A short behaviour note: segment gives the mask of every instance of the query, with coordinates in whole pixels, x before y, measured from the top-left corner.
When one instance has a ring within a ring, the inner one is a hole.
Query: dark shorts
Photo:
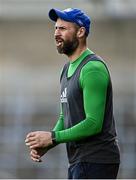
[[[70,166],[68,170],[68,179],[116,179],[117,177],[119,166],[119,164],[101,164],[85,162],[81,162]]]

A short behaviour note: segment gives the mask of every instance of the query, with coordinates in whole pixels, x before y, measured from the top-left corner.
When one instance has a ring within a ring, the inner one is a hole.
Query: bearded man
[[[110,75],[108,68],[102,58],[98,56],[87,47],[87,40],[90,30],[90,19],[84,12],[79,9],[74,9],[70,8],[62,11],[55,9],[51,9],[49,12],[49,16],[51,20],[55,21],[55,31],[54,36],[58,53],[64,54],[68,57],[69,61],[65,64],[60,77],[61,91],[60,104],[61,102],[60,116],[53,130],[49,131],[37,131],[28,133],[25,140],[26,144],[31,150],[30,154],[32,161],[40,162],[43,155],[50,149],[61,143],[66,143],[67,153],[69,162],[68,175],[68,179],[116,179],[119,167],[120,159],[115,127],[115,123],[113,114],[112,87]]]

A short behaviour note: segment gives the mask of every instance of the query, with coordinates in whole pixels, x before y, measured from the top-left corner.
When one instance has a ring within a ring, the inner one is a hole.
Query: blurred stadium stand
[[[77,7],[85,10],[91,13],[91,16],[95,18],[104,18],[108,17],[119,18],[135,18],[136,14],[136,9],[135,0],[77,0],[79,1],[73,0],[67,0],[69,1],[61,0],[55,0],[57,1],[51,0],[0,0],[0,6],[1,4],[0,11],[0,17],[4,18],[5,19],[26,19],[24,20],[32,19],[36,20],[37,19],[43,19],[47,18],[47,13],[50,8],[54,7],[63,9],[69,7]]]
[[[29,179],[67,178],[67,160],[65,150],[65,145],[60,145],[49,152],[43,159],[43,163],[39,164],[32,162],[29,158],[29,153],[24,141],[26,135],[29,131],[40,130],[50,130],[54,125],[59,113],[59,76],[63,65],[68,59],[64,56],[58,55],[55,48],[53,36],[54,30],[53,24],[49,20],[47,15],[50,8],[56,8],[63,9],[69,7],[77,7],[86,11],[92,17],[92,26],[91,35],[88,40],[89,47],[103,57],[106,61],[110,69],[113,83],[114,97],[114,106],[115,116],[118,133],[118,137],[121,151],[121,165],[118,178],[129,179],[136,178],[136,87],[136,56],[135,54],[136,40],[135,36],[136,32],[136,0],[82,0],[74,1],[70,0],[66,1],[62,0],[0,0],[0,148],[0,179],[19,178]]]

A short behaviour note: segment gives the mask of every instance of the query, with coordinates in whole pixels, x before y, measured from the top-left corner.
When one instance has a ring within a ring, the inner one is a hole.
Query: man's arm
[[[59,131],[64,129],[64,117],[62,112],[62,108],[60,108],[60,115],[58,120],[54,128],[53,127],[53,131]]]
[[[102,127],[103,123],[104,115],[106,100],[107,89],[109,81],[109,75],[105,67],[103,68],[104,65],[100,66],[100,68],[95,68],[90,70],[92,71],[87,71],[82,78],[82,83],[81,83],[83,91],[84,104],[84,108],[86,116],[86,118],[76,125],[72,127],[65,130],[57,131],[55,132],[55,136],[56,142],[61,143],[69,142],[71,141],[80,140],[89,136],[92,136],[100,132],[101,132]]]

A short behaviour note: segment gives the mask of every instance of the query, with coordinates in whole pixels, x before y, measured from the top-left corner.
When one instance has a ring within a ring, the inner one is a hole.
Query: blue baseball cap
[[[49,12],[49,18],[54,21],[56,22],[58,18],[63,19],[65,21],[71,22],[75,23],[81,27],[84,27],[86,30],[86,35],[90,34],[89,33],[90,27],[90,19],[84,12],[79,9],[75,8],[69,8],[62,11],[57,9],[51,9]]]

